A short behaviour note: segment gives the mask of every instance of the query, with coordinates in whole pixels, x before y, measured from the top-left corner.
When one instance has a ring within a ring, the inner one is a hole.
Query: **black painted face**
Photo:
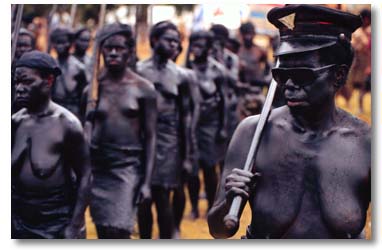
[[[71,46],[71,44],[70,40],[68,36],[63,34],[64,35],[58,35],[54,40],[52,43],[52,44],[54,48],[57,52],[59,55],[68,54]]]
[[[255,35],[255,33],[251,31],[252,32],[249,32],[242,34],[243,43],[245,47],[250,47],[253,43],[253,39]]]
[[[26,67],[18,67],[15,71],[15,82],[16,94],[15,101],[22,107],[29,107],[35,103],[45,99],[47,95],[49,95],[50,88],[45,80],[41,78],[39,72],[35,69],[30,68]]]
[[[32,39],[30,36],[26,35],[19,35],[16,47],[15,55],[16,59],[19,59],[23,54],[32,50],[33,50]]]
[[[129,50],[126,44],[127,43],[127,39],[125,36],[121,35],[113,35],[105,40],[102,46],[102,52],[106,67],[108,67],[110,71],[111,70],[122,70],[127,66],[127,62],[129,57]]]
[[[208,50],[207,43],[207,39],[203,38],[201,38],[192,42],[190,50],[191,54],[193,55],[196,60],[200,58],[204,58],[208,56],[209,51]]]
[[[224,52],[224,45],[223,41],[219,40],[220,39],[215,39],[212,44],[212,52],[211,50],[212,55],[216,58],[218,58],[222,57],[222,56]]]
[[[77,38],[75,41],[75,44],[76,50],[83,52],[84,52],[88,49],[90,42],[91,36],[89,31],[86,30],[82,32],[81,33]]]
[[[168,59],[170,59],[174,54],[174,50],[175,52],[178,48],[180,44],[180,38],[178,32],[172,29],[167,29],[160,37],[157,41],[155,45],[155,51],[160,55]]]
[[[175,48],[171,57],[171,61],[172,60],[175,62],[180,54],[181,53],[181,49],[179,45],[178,47]]]
[[[299,53],[281,56],[279,57],[280,63],[279,67],[287,69],[304,68],[324,68],[314,77],[305,78],[307,82],[294,82],[293,76],[286,80],[283,89],[285,98],[289,107],[295,109],[310,109],[316,110],[324,107],[333,99],[336,92],[335,83],[335,72],[336,68],[325,64],[320,61],[319,52],[307,52],[305,53]],[[296,74],[299,72],[292,69],[291,74]],[[296,78],[299,79],[298,75]]]

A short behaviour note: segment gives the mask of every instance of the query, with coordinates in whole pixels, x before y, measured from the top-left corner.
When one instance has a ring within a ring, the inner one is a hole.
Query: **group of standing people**
[[[12,114],[12,194],[13,214],[12,235],[16,238],[35,238],[84,237],[84,211],[88,204],[99,238],[129,238],[134,229],[137,213],[140,238],[152,238],[152,203],[157,210],[160,238],[178,238],[186,201],[185,188],[187,184],[192,206],[191,216],[195,219],[199,217],[198,203],[200,190],[199,169],[203,169],[205,190],[209,209],[213,204],[218,183],[217,165],[224,166],[224,155],[230,138],[239,121],[239,57],[226,48],[230,32],[222,25],[213,25],[210,30],[193,32],[190,36],[185,67],[177,65],[176,60],[182,49],[181,34],[176,26],[168,20],[153,25],[149,37],[152,54],[150,58],[134,63],[136,47],[135,36],[130,25],[116,23],[107,25],[97,32],[94,42],[98,45],[104,64],[96,79],[98,96],[94,110],[87,110],[89,92],[94,91],[91,81],[95,61],[86,53],[91,41],[91,32],[84,27],[74,32],[67,27],[56,27],[50,34],[51,46],[55,52],[56,59],[45,53],[34,50],[34,35],[25,29],[21,29],[16,49],[16,59],[12,66]],[[66,206],[67,220],[59,226],[53,223],[63,219],[52,211],[61,210]],[[56,202],[45,208],[45,198],[37,197],[40,192]],[[53,186],[61,196],[57,198],[47,192]],[[34,207],[29,211],[19,212],[24,204]],[[40,123],[47,124],[42,134]],[[34,162],[41,164],[39,173]],[[46,221],[47,225],[43,228],[40,221]],[[61,123],[60,130],[54,123]]]
[[[220,184],[219,198],[215,201],[220,171],[224,180],[238,161],[234,155],[242,155],[246,150],[239,147],[240,142],[248,144],[248,138],[240,132],[228,157],[229,171],[225,169],[224,159],[230,139],[242,117],[258,113],[261,109],[263,88],[270,79],[270,66],[266,52],[252,42],[256,30],[252,23],[245,23],[240,28],[244,43],[235,53],[227,49],[230,38],[228,29],[222,25],[213,25],[210,30],[195,31],[190,35],[185,66],[178,66],[175,62],[182,49],[181,35],[176,25],[169,21],[162,21],[152,26],[149,37],[152,54],[150,58],[135,63],[135,34],[130,25],[117,23],[107,25],[97,32],[95,40],[103,60],[103,66],[96,79],[97,84],[90,84],[95,63],[85,54],[91,38],[89,30],[81,29],[74,33],[66,28],[57,28],[51,32],[52,46],[58,55],[56,60],[46,53],[33,50],[33,36],[27,33],[17,41],[19,48],[16,59],[12,66],[14,97],[12,124],[12,238],[85,238],[84,212],[88,205],[99,238],[125,239],[130,238],[137,220],[140,237],[144,239],[152,238],[153,217],[151,208],[154,203],[158,215],[159,237],[166,239],[179,237],[181,223],[185,206],[185,185],[189,191],[193,218],[199,218],[198,202],[200,190],[199,169],[203,170],[205,191],[209,210],[214,206],[212,213],[212,235],[220,237],[230,234],[215,228],[226,206],[222,202],[224,194],[224,183]],[[281,113],[271,120],[279,119],[274,127],[277,131],[303,129],[286,127],[291,115]],[[252,176],[241,172],[231,178],[238,188],[243,188]],[[90,93],[94,91],[98,92],[94,110],[87,110]],[[239,131],[245,130],[244,126],[252,126],[255,121],[246,121]],[[263,156],[258,169],[271,159]],[[25,45],[29,37],[31,41],[29,47]],[[290,163],[295,163],[298,159],[294,156]],[[277,139],[281,134],[271,135]],[[74,53],[69,52],[74,44]],[[231,193],[242,193],[234,189]]]

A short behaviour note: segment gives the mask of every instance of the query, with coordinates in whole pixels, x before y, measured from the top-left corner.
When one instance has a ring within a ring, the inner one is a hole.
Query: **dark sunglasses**
[[[292,68],[274,68],[272,69],[272,73],[273,77],[277,83],[281,86],[284,86],[288,79],[291,79],[295,85],[302,87],[312,84],[319,76],[319,75],[322,71],[327,70],[331,68],[337,64],[330,64],[332,65],[327,65],[323,67],[315,68],[300,67]]]

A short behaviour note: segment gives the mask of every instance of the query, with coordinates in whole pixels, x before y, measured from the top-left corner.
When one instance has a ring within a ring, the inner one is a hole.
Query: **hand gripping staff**
[[[265,102],[260,115],[259,121],[256,128],[250,147],[246,160],[244,167],[244,171],[245,170],[252,172],[261,137],[263,131],[268,119],[269,115],[271,111],[271,106],[273,101],[277,86],[277,82],[273,79],[272,79],[267,95]],[[239,223],[239,211],[242,204],[243,200],[241,196],[235,196],[232,203],[228,214],[224,218],[224,223],[227,229],[231,230],[238,227]],[[277,67],[279,66],[279,62],[277,59],[276,66]]]

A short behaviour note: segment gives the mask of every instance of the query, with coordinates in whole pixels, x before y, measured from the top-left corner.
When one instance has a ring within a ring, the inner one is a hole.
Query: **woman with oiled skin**
[[[90,30],[86,28],[82,28],[77,30],[74,34],[74,51],[73,56],[85,65],[85,68],[88,82],[90,82],[91,74],[91,67],[92,63],[91,58],[90,56],[86,54],[86,52],[90,46],[91,36]]]
[[[227,135],[227,121],[226,117],[227,111],[227,104],[225,74],[225,67],[213,59],[209,55],[209,51],[211,50],[213,37],[210,32],[202,31],[191,33],[189,51],[186,65],[196,73],[198,85],[200,93],[200,113],[196,129],[196,136],[198,144],[198,152],[199,156],[198,165],[203,169],[206,193],[208,202],[208,208],[212,207],[217,187],[217,180],[216,165],[219,159],[218,148],[221,141],[226,139]],[[193,175],[189,180],[188,186],[190,191],[192,206],[192,216],[197,219],[198,215],[198,197],[200,186],[198,174],[198,166],[193,170]],[[190,60],[191,54],[194,59]]]
[[[70,112],[51,100],[50,90],[56,79],[61,73],[57,63],[49,54],[36,51],[32,51],[23,54],[16,63],[15,70],[16,103],[21,109],[12,116],[12,160],[11,164],[12,178],[12,238],[23,239],[85,238],[85,210],[88,204],[90,181],[90,169],[88,149],[80,121]]]
[[[174,51],[179,45],[180,39],[180,35],[176,26],[167,20],[154,25],[151,30],[150,35],[150,44],[153,50],[153,54],[151,58],[137,63],[137,72],[154,83],[157,94],[158,117],[157,136],[157,149],[155,167],[151,184],[153,199],[157,209],[160,238],[174,238],[174,217],[170,201],[170,192],[179,187],[181,182],[181,174],[182,168],[190,169],[191,166],[189,157],[190,149],[190,138],[188,128],[189,114],[189,105],[191,97],[189,83],[187,76],[175,63],[171,61]],[[139,228],[141,238],[151,238],[152,224],[151,202],[140,207],[139,212]]]
[[[90,138],[93,181],[91,191],[90,212],[97,229],[98,238],[129,238],[134,228],[136,207],[138,202],[145,202],[151,199],[150,183],[154,162],[156,143],[156,127],[157,121],[156,94],[152,83],[134,73],[127,65],[134,41],[131,26],[114,23],[104,27],[97,37],[105,63],[105,67],[98,78],[99,84],[99,96],[96,110],[86,117],[86,123],[90,123],[92,128],[92,134],[87,136]],[[83,98],[83,105],[86,106],[86,98]],[[83,96],[87,96],[87,90]]]
[[[66,28],[58,27],[52,31],[51,36],[52,45],[57,54],[57,61],[61,70],[64,73],[56,79],[58,80],[52,88],[52,100],[66,108],[79,118],[80,116],[80,102],[82,93],[87,84],[86,69],[84,64],[80,62],[77,58],[70,54],[70,49],[73,42],[73,36],[72,31]]]
[[[197,161],[197,153],[196,155],[197,148],[197,144],[195,132],[200,110],[200,104],[199,106],[200,96],[199,89],[195,72],[193,70],[183,67],[177,67],[181,70],[185,72],[183,73],[188,77],[184,80],[187,80],[189,84],[191,97],[190,108],[190,115],[188,116],[187,129],[189,133],[190,143],[190,155],[191,163],[195,165]],[[175,232],[175,238],[180,238],[180,230],[186,203],[185,185],[188,181],[189,177],[193,175],[191,165],[189,169],[182,168],[181,177],[181,184],[174,190],[172,203],[172,207],[174,212]],[[175,62],[182,51],[182,47],[180,43],[176,49],[175,47],[174,53],[171,59]]]

